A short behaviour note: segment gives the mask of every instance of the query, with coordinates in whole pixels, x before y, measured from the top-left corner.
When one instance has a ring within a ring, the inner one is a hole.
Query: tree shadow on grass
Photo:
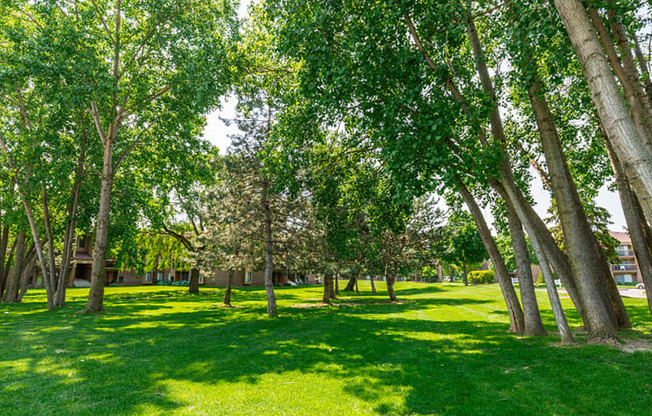
[[[487,300],[420,298],[405,304],[367,305],[363,307],[283,309],[278,319],[268,319],[255,307],[231,310],[206,308],[186,311],[184,301],[169,301],[167,307],[136,303],[129,314],[129,302],[116,302],[120,315],[68,316],[66,322],[52,322],[51,315],[32,315],[29,327],[14,327],[0,339],[0,398],[4,414],[126,414],[170,413],[191,405],[173,396],[175,383],[187,382],[211,390],[218,386],[246,384],[249,395],[239,413],[251,412],[254,404],[270,393],[269,382],[277,376],[289,382],[306,377],[332,383],[341,397],[341,403],[323,403],[324,414],[356,404],[378,414],[450,415],[557,414],[645,414],[652,403],[647,392],[652,386],[652,377],[647,370],[652,362],[652,353],[625,354],[603,347],[588,346],[569,348],[550,347],[551,337],[524,339],[506,333],[508,318],[504,312],[488,310],[503,317],[501,322],[463,319],[468,308],[489,306]],[[448,322],[437,312],[440,306],[460,309],[461,319]],[[320,386],[304,386],[296,393],[318,401],[313,390]],[[291,403],[278,403],[280,411]],[[58,406],[51,407],[53,396]],[[615,388],[627,384],[627,390]],[[29,388],[30,394],[18,393]],[[147,310],[155,314],[142,316]]]

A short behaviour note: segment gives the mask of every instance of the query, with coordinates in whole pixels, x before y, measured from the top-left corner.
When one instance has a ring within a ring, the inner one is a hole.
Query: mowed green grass
[[[223,288],[203,288],[200,296],[187,295],[186,288],[156,287],[106,288],[105,313],[91,316],[79,315],[88,290],[69,290],[69,308],[47,313],[42,290],[30,291],[22,305],[0,304],[0,415],[458,415],[648,415],[652,406],[652,351],[627,352],[607,347],[586,345],[560,347],[555,336],[526,338],[507,333],[508,319],[498,285],[464,287],[454,284],[397,283],[397,293],[403,303],[384,303],[384,292],[370,296],[368,284],[362,284],[363,295],[343,296],[340,301],[349,305],[306,307],[319,302],[321,287],[277,288],[279,318],[266,318],[264,289],[234,289],[233,300],[238,308],[220,308]],[[622,335],[625,340],[646,344],[652,325],[644,299],[625,299],[635,328]],[[539,292],[546,329],[556,330],[544,291]],[[571,326],[578,326],[577,314],[568,313]]]

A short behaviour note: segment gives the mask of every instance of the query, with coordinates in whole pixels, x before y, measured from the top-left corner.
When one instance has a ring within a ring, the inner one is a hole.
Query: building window
[[[616,278],[617,282],[622,283],[626,283],[633,282],[633,279],[632,274],[620,274],[616,276]]]
[[[145,273],[144,282],[152,283],[152,272],[147,272]]]
[[[124,276],[119,276],[118,281],[118,283],[124,283]]]
[[[158,272],[157,273],[157,281],[159,281],[163,280],[164,274],[164,272],[160,271]]]
[[[250,271],[246,271],[245,274],[244,280],[244,284],[248,285],[252,284],[252,272]]]
[[[198,282],[200,284],[204,284],[204,276],[201,272],[199,275]]]
[[[180,280],[189,280],[189,272],[182,272],[182,279]]]

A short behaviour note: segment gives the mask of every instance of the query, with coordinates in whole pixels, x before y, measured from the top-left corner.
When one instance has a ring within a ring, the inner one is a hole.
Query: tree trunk
[[[15,253],[14,254],[15,258],[13,267],[9,274],[7,285],[3,300],[6,303],[12,303],[16,301],[18,294],[20,279],[23,267],[23,260],[25,256],[26,245],[25,243],[26,235],[25,231],[20,231],[17,236]]]
[[[524,328],[524,317],[519,300],[508,272],[503,259],[496,245],[480,209],[475,200],[464,184],[458,178],[458,184],[460,189],[460,193],[471,213],[478,228],[479,233],[493,264],[497,279],[500,285],[505,302],[509,313],[510,321],[510,332],[523,332]]]
[[[18,240],[16,235],[13,241],[11,248],[9,252],[6,256],[6,259],[2,274],[0,277],[0,301],[2,301],[4,294],[8,284],[8,277],[11,270],[11,266]]]
[[[375,286],[374,280],[374,276],[373,273],[370,277],[371,289],[371,293],[373,294],[377,294],[377,292]]]
[[[28,289],[30,273],[30,271],[34,270],[36,263],[36,258],[33,251],[32,254],[29,258],[25,260],[26,264],[23,268],[21,277],[20,282],[20,289],[16,301],[21,302]]]
[[[192,294],[198,294],[199,292],[199,269],[195,268],[191,268],[190,275],[189,288],[188,292]]]
[[[5,260],[7,256],[7,251],[9,240],[9,233],[10,229],[9,225],[2,226],[2,234],[0,238],[0,301],[3,296],[6,279],[5,268]]]
[[[328,274],[325,274],[323,280],[323,285],[324,289],[323,293],[322,302],[326,304],[331,304],[332,292],[332,276]]]
[[[54,295],[56,292],[56,284],[57,282],[56,273],[55,254],[54,237],[51,226],[48,200],[45,186],[42,186],[42,200],[43,216],[45,228],[45,233],[47,238],[48,258],[48,275],[43,278],[49,278],[49,286],[52,292],[53,306],[56,306],[56,300]]]
[[[114,178],[112,164],[112,140],[107,140],[104,146],[103,165],[100,194],[100,202],[93,254],[93,258],[91,280],[91,286],[88,297],[87,304],[81,313],[95,313],[104,311],[103,302],[104,289],[106,276],[106,266],[108,243],[109,222],[111,201],[112,186]]]
[[[634,43],[634,48],[636,57],[643,76],[643,82],[645,87],[646,93],[646,97],[651,108],[652,106],[652,81],[650,77],[649,69],[647,61],[642,51],[636,35],[634,32],[631,36]]]
[[[611,276],[608,265],[589,223],[569,171],[554,122],[538,79],[534,78],[534,81],[528,90],[530,100],[535,116],[543,149],[549,169],[550,182],[556,199],[558,212],[568,256],[574,276],[576,276],[581,301],[585,308],[585,321],[590,338],[617,338],[616,325],[627,325],[617,316],[622,316],[621,308],[614,307],[618,302],[609,291],[609,283]],[[615,314],[610,311],[616,309],[619,313]]]
[[[340,295],[339,288],[339,273],[334,276],[335,281],[334,290],[334,294],[338,296]]]
[[[531,236],[531,242],[536,256],[537,256],[543,277],[553,313],[562,342],[566,344],[574,343],[572,333],[569,327],[562,307],[554,280],[555,280],[546,257],[538,239],[536,236]]]
[[[624,175],[622,166],[610,147],[607,142],[607,150],[610,157],[616,180],[622,206],[632,244],[636,257],[639,268],[639,272],[644,283],[650,312],[652,315],[652,254],[650,245],[648,243],[651,237],[649,228],[636,197],[632,191],[626,178]]]
[[[357,282],[357,278],[355,274],[351,274],[351,277],[350,277],[346,286],[343,290],[345,292],[350,292],[354,291],[355,286]]]
[[[395,294],[394,290],[394,286],[396,279],[396,265],[393,270],[388,266],[386,266],[386,270],[385,277],[387,290],[390,301],[395,302],[399,301]]]
[[[600,119],[605,129],[608,139],[613,147],[616,154],[623,164],[625,173],[642,206],[648,221],[652,220],[652,156],[637,131],[616,83],[610,67],[603,53],[600,43],[596,37],[593,27],[585,9],[580,0],[555,0],[555,4],[565,26],[583,69],[586,78]],[[612,332],[610,328],[604,328],[608,332]]]
[[[264,215],[265,252],[265,265],[264,280],[267,298],[267,314],[270,316],[276,316],[277,312],[276,299],[274,290],[273,275],[273,253],[272,230],[272,213],[267,199],[268,185],[266,178],[262,183],[261,196],[261,205]]]
[[[59,276],[55,293],[55,307],[64,307],[68,277],[70,273],[71,266],[74,254],[74,247],[76,219],[81,188],[85,170],[84,166],[86,154],[86,138],[84,134],[82,137],[81,152],[79,159],[71,196],[71,201],[68,208],[68,217],[69,217],[64,236],[62,257]]]
[[[231,295],[233,283],[234,274],[234,270],[230,269],[229,271],[227,284],[226,288],[223,302],[225,306],[230,307],[232,307],[231,300]]]
[[[650,134],[652,134],[652,113],[641,82],[629,47],[629,43],[623,30],[621,25],[617,22],[612,22],[611,27],[621,52],[622,59],[619,57],[606,28],[601,18],[596,10],[592,8],[588,8],[588,13],[596,29],[607,56],[616,76],[623,88],[631,113],[633,122],[640,136],[646,145],[648,151],[652,151],[652,142]]]
[[[543,335],[547,335],[542,322],[535,292],[529,257],[529,252],[522,225],[514,208],[508,201],[506,201],[508,222],[510,230],[510,235],[514,251],[519,282],[519,286],[524,314],[524,335],[528,336]]]
[[[359,296],[360,293],[358,285],[358,276],[356,276],[355,281],[355,290],[356,294],[358,294]]]
[[[468,286],[468,275],[467,264],[465,260],[463,263],[463,284],[466,286]]]

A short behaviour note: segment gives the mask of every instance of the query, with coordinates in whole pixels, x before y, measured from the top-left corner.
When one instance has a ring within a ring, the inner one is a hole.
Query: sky
[[[221,119],[234,119],[236,114],[235,109],[237,100],[232,97],[228,97],[222,100],[222,104],[220,109],[208,115],[207,120],[207,124],[204,130],[203,137],[211,142],[219,148],[221,154],[225,154],[231,142],[230,136],[239,132],[239,129],[234,125],[229,126]],[[626,225],[618,194],[610,191],[604,186],[600,191],[599,195],[596,200],[597,205],[605,208],[610,212],[613,224],[610,225],[609,229],[615,231],[623,231]],[[538,214],[544,219],[548,216],[547,210],[550,205],[550,195],[544,188],[542,183],[537,174],[533,172],[534,182],[532,185],[532,194],[536,202],[534,207]],[[239,8],[239,17],[244,18],[251,0],[241,0]],[[491,218],[491,213],[485,208],[484,213],[487,218]]]

